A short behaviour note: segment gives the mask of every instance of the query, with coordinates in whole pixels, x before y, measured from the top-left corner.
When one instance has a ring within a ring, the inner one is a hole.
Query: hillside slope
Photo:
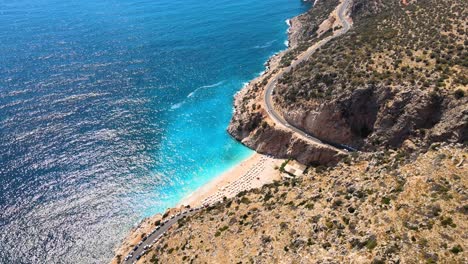
[[[314,54],[308,61],[304,62],[280,79],[273,97],[276,107],[289,123],[323,140],[349,145],[364,151],[371,151],[388,147],[399,148],[407,139],[419,147],[427,148],[432,142],[465,142],[468,138],[467,54],[466,47],[468,40],[466,35],[468,2],[460,0],[437,1],[433,0],[410,1],[405,4],[399,1],[355,0],[351,12],[354,27],[343,36],[330,42]],[[320,35],[320,25],[327,24],[332,17],[320,23],[318,19],[323,19],[323,14],[313,16],[314,7],[310,12],[296,19],[296,23],[315,25],[311,27],[301,26],[292,27],[297,31],[290,34],[296,39],[293,48],[280,55],[270,72],[247,86],[235,103],[235,112],[228,130],[234,137],[250,147],[262,152],[279,156],[297,158],[294,148],[288,148],[294,140],[284,136],[284,132],[269,122],[262,103],[264,96],[264,85],[276,69],[287,65],[308,46],[338,28],[331,28]],[[337,2],[324,0],[318,2],[316,11],[333,10],[329,5]],[[330,159],[324,160],[302,158],[303,162],[327,163]],[[269,138],[276,138],[274,147],[265,148]],[[315,155],[313,149],[307,154]]]
[[[467,150],[468,130],[467,14],[468,2],[461,0],[436,1],[432,0],[354,0],[349,11],[353,26],[346,34],[331,41],[280,79],[273,95],[277,109],[290,124],[321,139],[355,147],[363,151],[350,153],[322,144],[307,141],[270,119],[264,105],[265,86],[281,69],[289,65],[308,48],[340,29],[335,12],[340,0],[320,0],[310,11],[291,20],[290,48],[270,60],[265,74],[254,80],[236,95],[234,114],[228,130],[233,137],[255,150],[281,158],[292,158],[310,166],[305,176],[274,183],[211,206],[173,226],[141,259],[140,263],[468,263],[467,245],[468,235]]]
[[[465,163],[467,149],[460,146],[435,147],[426,153],[384,152],[365,154],[342,163],[332,169],[311,169],[307,176],[278,183],[244,194],[208,209],[181,222],[169,232],[145,258],[141,263],[437,263],[464,263],[468,261],[466,250],[467,240],[467,182],[468,169]]]

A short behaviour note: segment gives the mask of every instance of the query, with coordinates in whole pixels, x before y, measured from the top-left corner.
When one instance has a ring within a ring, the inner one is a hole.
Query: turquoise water
[[[250,155],[251,151],[229,137],[226,130],[232,111],[233,95],[264,69],[263,63],[274,53],[285,48],[287,26],[285,20],[305,11],[310,7],[299,0],[240,1],[151,0],[67,0],[0,0],[0,259],[0,263],[106,263],[113,255],[113,250],[133,225],[143,218],[175,205],[185,196]]]

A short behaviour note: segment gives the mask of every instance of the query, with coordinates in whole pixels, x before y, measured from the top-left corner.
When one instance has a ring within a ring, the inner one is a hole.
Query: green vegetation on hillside
[[[286,75],[280,80],[279,101],[286,105],[302,104],[300,102],[327,98],[363,87],[381,85],[390,87],[409,86],[413,89],[430,90],[436,96],[442,93],[447,93],[459,98],[464,96],[468,82],[467,32],[468,10],[468,1],[458,0],[449,0],[445,1],[427,0],[414,1],[406,6],[395,0],[385,1],[358,0],[354,5],[353,15],[354,26],[346,35],[329,43],[291,73]]]

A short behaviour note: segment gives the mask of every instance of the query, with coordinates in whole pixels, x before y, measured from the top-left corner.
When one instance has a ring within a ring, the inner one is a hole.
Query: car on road
[[[133,251],[136,251],[137,250],[139,246],[137,244],[133,249]]]
[[[136,259],[139,260],[141,258],[141,254],[137,256]]]

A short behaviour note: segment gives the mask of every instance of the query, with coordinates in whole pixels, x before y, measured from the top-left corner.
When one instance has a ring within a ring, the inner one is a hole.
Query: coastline
[[[193,208],[222,201],[224,197],[231,198],[243,191],[260,188],[264,185],[269,184],[281,179],[279,168],[284,159],[277,159],[257,153],[255,153],[245,160],[215,178],[186,197],[173,208],[169,208],[164,214],[159,213],[143,219],[138,225],[130,230],[129,233],[115,251],[115,256],[110,263],[115,264],[121,263],[118,257],[126,256],[136,244],[138,244],[142,237],[151,232],[159,222],[170,215],[174,215],[185,210],[188,207]]]
[[[178,208],[187,206],[194,207],[211,204],[222,200],[223,197],[230,198],[236,196],[239,192],[255,188],[259,188],[266,184],[268,184],[280,179],[280,174],[278,168],[284,160],[274,158],[257,153],[254,154],[234,167],[218,176],[208,183],[198,189],[194,192],[183,199],[176,207]]]
[[[251,156],[244,160],[232,168],[217,176],[212,180],[184,198],[177,204],[176,208],[182,208],[186,206],[194,207],[206,205],[206,199],[218,195],[218,198],[222,199],[222,197],[230,198],[235,196],[241,191],[233,192],[229,192],[229,185],[239,181],[252,186],[246,190],[257,188],[261,188],[263,185],[271,183],[276,180],[280,180],[281,178],[279,170],[275,170],[275,167],[279,167],[286,159],[277,159],[256,152]],[[296,34],[301,30],[302,25],[298,18],[304,14],[304,13],[288,19],[284,22],[288,25],[286,32],[288,38],[284,41],[286,48],[277,52],[268,58],[264,64],[265,68],[259,75],[245,84],[234,96],[235,98],[244,96],[245,91],[247,91],[250,85],[259,82],[264,79],[273,71],[280,67],[279,62],[284,54],[297,46],[297,38]],[[248,172],[248,170],[259,165],[261,159],[265,159],[265,162],[269,165],[250,181],[241,178]],[[312,8],[315,4],[316,0],[312,6]]]
[[[223,197],[230,198],[235,196],[241,192],[261,187],[265,185],[281,179],[281,174],[278,169],[285,159],[279,159],[256,152],[241,162],[230,169],[217,176],[210,181],[182,199],[174,208],[169,208],[163,213],[159,213],[144,219],[135,227],[130,230],[127,236],[118,247],[115,251],[115,256],[111,261],[112,264],[119,264],[118,256],[125,256],[142,237],[154,228],[154,223],[158,222],[168,216],[182,211],[187,207],[195,207],[212,204],[218,201],[222,201]],[[234,95],[234,99],[245,96],[246,91],[248,91],[250,86],[263,80],[270,74],[280,67],[280,61],[283,55],[290,50],[296,47],[297,43],[296,33],[301,29],[301,23],[298,18],[304,13],[286,20],[288,27],[286,32],[287,38],[285,41],[285,49],[280,50],[267,59],[264,64],[265,68],[258,76],[248,82]]]

